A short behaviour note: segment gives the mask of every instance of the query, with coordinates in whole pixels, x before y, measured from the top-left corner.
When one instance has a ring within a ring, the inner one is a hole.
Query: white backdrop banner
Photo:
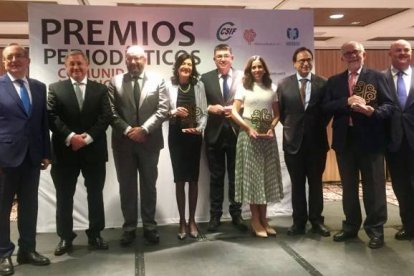
[[[213,48],[220,43],[227,43],[232,47],[235,58],[234,67],[242,70],[249,56],[260,55],[265,59],[271,72],[272,79],[275,83],[282,78],[294,73],[292,62],[292,54],[297,47],[305,46],[313,50],[313,12],[305,10],[301,11],[242,10],[238,9],[114,7],[94,6],[74,6],[39,4],[29,4],[30,57],[31,55],[30,76],[48,84],[67,78],[64,66],[64,58],[69,50],[78,49],[85,51],[90,61],[89,77],[105,84],[115,75],[125,72],[124,56],[125,50],[129,45],[138,44],[145,49],[148,62],[147,69],[159,72],[168,80],[172,74],[172,66],[176,57],[185,51],[193,54],[196,58],[198,72],[203,73],[215,68],[213,60]],[[175,197],[175,190],[168,148],[161,150],[159,166],[157,215],[156,220],[161,224],[177,222],[178,218]],[[55,231],[55,191],[49,171],[42,172],[39,190],[39,204],[38,231],[43,232]],[[111,150],[110,151],[104,195],[106,222],[106,227],[120,227],[123,222],[120,206],[117,180]],[[199,194],[197,217],[199,221],[209,220],[209,173],[205,156],[203,151],[200,169]],[[88,227],[86,195],[82,177],[80,175],[74,202],[74,229],[84,229]],[[281,148],[281,126],[277,126],[277,133],[284,180],[285,197],[283,202],[269,206],[269,215],[287,214],[291,213],[290,196],[290,182],[283,159],[283,152]],[[165,122],[162,130],[167,138],[168,126]],[[226,199],[224,211],[228,208]]]

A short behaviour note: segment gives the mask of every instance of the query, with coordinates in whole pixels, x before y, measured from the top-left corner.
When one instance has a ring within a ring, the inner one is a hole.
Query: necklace
[[[181,85],[179,85],[179,90],[183,93],[188,93],[191,87],[191,84],[189,83],[186,89],[183,89]]]

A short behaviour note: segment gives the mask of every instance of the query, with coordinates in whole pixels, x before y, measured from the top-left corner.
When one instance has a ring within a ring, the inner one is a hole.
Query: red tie
[[[357,73],[355,72],[351,72],[349,75],[348,83],[349,95],[350,96],[354,95],[353,94],[353,90],[355,86],[357,77]]]

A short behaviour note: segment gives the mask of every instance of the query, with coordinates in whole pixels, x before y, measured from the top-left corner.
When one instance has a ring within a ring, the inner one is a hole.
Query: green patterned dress
[[[283,187],[277,142],[275,137],[272,139],[250,138],[245,131],[240,131],[237,142],[236,157],[235,180],[235,201],[250,204],[264,204],[278,202],[283,198]],[[260,122],[269,122],[272,117],[272,103],[278,100],[275,90],[267,88],[259,84],[254,83],[253,90],[247,90],[241,85],[234,98],[243,102],[244,110],[242,116],[245,122],[252,126],[257,130],[264,126]]]

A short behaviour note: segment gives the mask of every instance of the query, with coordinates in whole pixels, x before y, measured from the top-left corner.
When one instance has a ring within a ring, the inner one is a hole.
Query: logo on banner
[[[219,41],[226,41],[228,40],[236,33],[237,29],[237,28],[233,22],[228,22],[224,23],[219,27],[217,31],[216,36]]]
[[[249,29],[245,30],[243,36],[244,38],[248,43],[250,46],[251,44],[255,39],[256,37],[256,32],[252,29]]]
[[[286,32],[287,38],[291,41],[286,42],[286,45],[291,46],[298,46],[300,45],[299,41],[294,41],[297,40],[299,37],[299,30],[296,26],[295,28],[287,28]]]

